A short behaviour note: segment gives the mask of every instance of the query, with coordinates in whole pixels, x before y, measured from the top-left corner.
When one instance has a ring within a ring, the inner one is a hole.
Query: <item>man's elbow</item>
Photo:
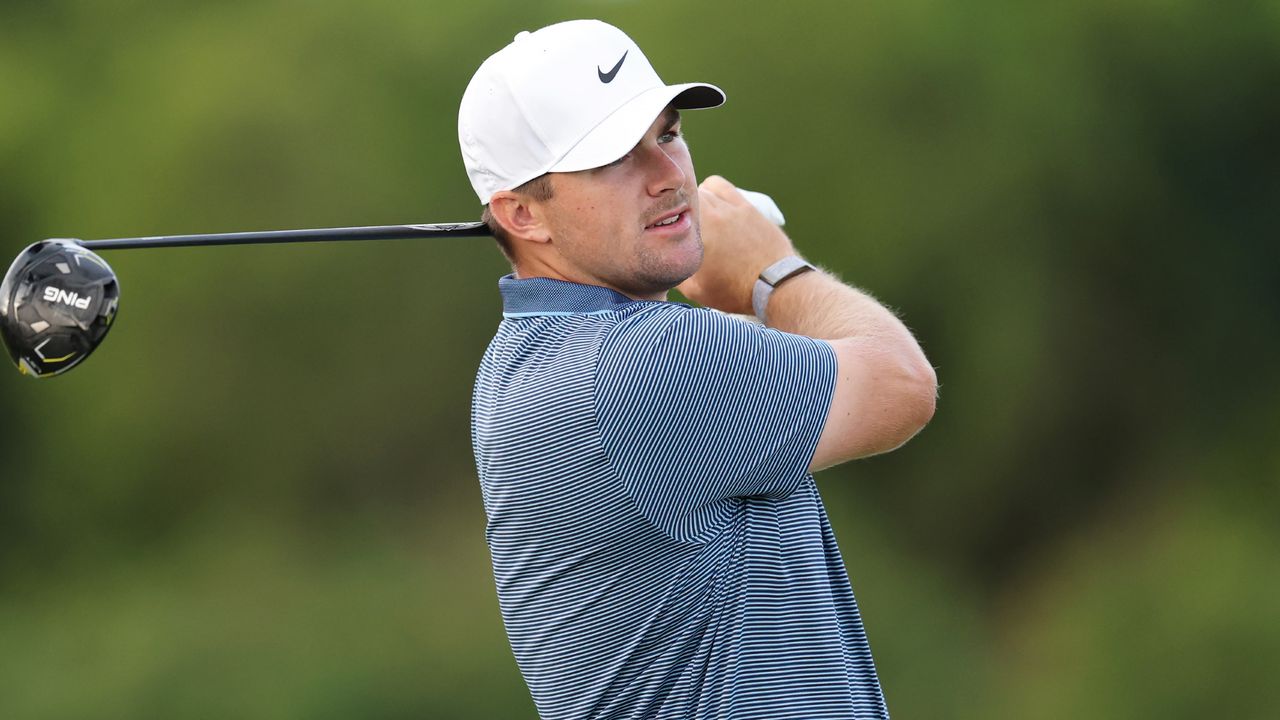
[[[897,397],[894,403],[896,420],[892,425],[894,430],[886,433],[882,444],[870,454],[879,454],[898,449],[914,437],[931,421],[936,409],[938,383],[935,369],[922,356],[905,369],[905,373],[897,385]]]
[[[902,446],[922,430],[931,420],[936,409],[938,382],[936,372],[919,349],[897,354],[882,353],[869,360],[865,355],[852,357],[844,366],[847,373],[837,385],[837,395],[811,465],[813,471],[851,460],[887,453]]]
[[[936,371],[921,354],[914,373],[913,391],[909,400],[912,410],[912,422],[915,426],[913,436],[926,426],[931,420],[935,413],[938,394],[938,383]]]

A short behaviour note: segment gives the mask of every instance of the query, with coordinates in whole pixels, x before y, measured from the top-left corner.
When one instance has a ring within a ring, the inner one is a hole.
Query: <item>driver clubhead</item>
[[[107,263],[88,249],[69,239],[50,239],[30,245],[20,253],[0,283],[0,337],[9,355],[21,373],[39,377],[50,377],[66,372],[87,358],[105,337],[115,317],[119,300],[119,286],[116,276]]]

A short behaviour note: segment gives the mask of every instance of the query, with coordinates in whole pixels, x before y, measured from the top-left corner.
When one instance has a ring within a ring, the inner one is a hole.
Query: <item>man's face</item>
[[[581,172],[552,174],[553,197],[544,204],[544,221],[551,234],[552,261],[567,280],[610,287],[636,299],[665,299],[667,292],[694,273],[701,264],[703,251],[699,227],[697,183],[689,150],[680,132],[680,117],[674,109],[669,108],[653,122],[640,142],[627,155],[609,165]]]

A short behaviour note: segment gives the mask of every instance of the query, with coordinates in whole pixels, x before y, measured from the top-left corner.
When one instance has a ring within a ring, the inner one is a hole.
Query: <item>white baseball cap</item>
[[[623,31],[598,20],[573,20],[518,34],[511,43],[488,58],[477,70],[462,97],[459,112],[459,141],[468,176],[482,204],[487,204],[495,192],[512,189],[547,172],[572,172],[598,167],[613,162],[631,150],[669,103],[678,109],[719,107],[726,100],[723,92],[713,85],[698,83],[665,85],[638,46]]]

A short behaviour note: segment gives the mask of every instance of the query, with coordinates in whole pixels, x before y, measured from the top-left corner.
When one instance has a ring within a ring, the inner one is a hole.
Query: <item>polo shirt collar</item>
[[[499,279],[499,288],[503,301],[503,315],[508,318],[519,317],[606,313],[611,312],[638,301],[605,287],[586,285],[543,277],[517,278],[512,274]]]

